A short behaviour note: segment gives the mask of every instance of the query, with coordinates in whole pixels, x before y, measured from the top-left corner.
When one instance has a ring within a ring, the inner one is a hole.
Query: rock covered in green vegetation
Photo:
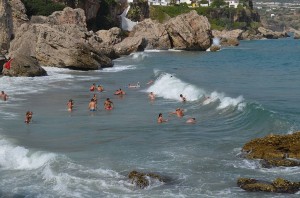
[[[149,186],[150,182],[150,179],[159,180],[157,181],[164,182],[163,178],[160,175],[152,173],[144,173],[136,171],[132,171],[128,174],[128,178],[132,181],[130,182],[134,184],[138,187],[142,189],[143,189]]]
[[[300,182],[293,182],[279,178],[276,179],[272,182],[262,181],[250,178],[238,178],[237,183],[238,186],[243,189],[247,191],[253,192],[257,192],[261,191],[265,192],[282,193],[295,193],[299,191],[300,186]]]
[[[252,140],[244,145],[241,152],[245,153],[245,157],[249,159],[260,159],[264,160],[262,163],[264,167],[281,166],[298,166],[300,165],[299,161],[300,157],[300,132],[294,132],[296,133],[285,135],[269,135],[265,137],[261,138],[257,138]]]

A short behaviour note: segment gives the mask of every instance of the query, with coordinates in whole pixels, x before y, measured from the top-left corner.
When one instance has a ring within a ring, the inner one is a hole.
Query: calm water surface
[[[31,78],[0,78],[0,90],[7,92],[10,97],[7,102],[0,101],[0,194],[4,197],[163,197],[296,197],[300,195],[288,195],[246,192],[237,187],[236,180],[240,177],[254,177],[259,179],[270,180],[280,177],[299,182],[300,168],[283,168],[263,169],[257,161],[244,160],[238,156],[243,145],[252,139],[270,134],[288,134],[300,129],[300,108],[299,104],[300,92],[300,42],[292,39],[279,40],[245,41],[239,47],[223,49],[218,53],[203,52],[149,51],[135,54],[115,60],[115,66],[104,70],[84,72],[53,68],[45,68],[50,76]],[[170,179],[169,184],[151,180],[150,186],[142,190],[136,188],[127,178],[127,174],[133,170],[158,173]],[[98,112],[88,112],[88,103],[94,94],[88,90],[92,83],[104,85],[105,92],[100,93],[96,92],[98,99]],[[108,96],[114,103],[115,109],[111,111],[104,111],[103,102]],[[26,110],[34,111],[33,121],[30,125],[23,124]],[[182,119],[168,114],[177,108],[183,108],[186,114]],[[71,113],[66,110],[66,103],[71,97],[75,102],[75,109]],[[157,125],[156,120],[160,112],[169,122]],[[113,96],[114,91],[120,88],[127,92],[124,97]],[[152,102],[147,97],[149,91],[156,93],[156,100]],[[186,120],[191,117],[196,117],[197,124],[185,124]],[[142,86],[139,88],[127,88],[128,83],[138,83]],[[180,102],[179,94],[185,95],[188,101],[184,103]],[[151,80],[155,81],[150,85],[145,84]]]

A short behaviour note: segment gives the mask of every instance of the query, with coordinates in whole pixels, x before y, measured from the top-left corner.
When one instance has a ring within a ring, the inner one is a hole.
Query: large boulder
[[[113,65],[111,59],[104,55],[88,43],[89,34],[87,31],[84,13],[82,9],[65,8],[63,11],[55,12],[48,17],[34,17],[34,23],[24,24],[19,28],[14,40],[12,41],[10,49],[10,56],[12,56],[16,53],[24,54],[30,56],[36,57],[40,65],[86,70],[93,70],[105,67],[109,67]]]
[[[299,191],[300,186],[300,182],[293,182],[279,178],[276,179],[272,182],[262,181],[250,178],[239,178],[237,181],[237,185],[241,188],[247,191],[254,192],[260,192],[258,191],[277,193],[295,193]]]
[[[296,133],[285,135],[269,135],[262,138],[258,138],[254,139],[247,143],[243,146],[242,151],[245,155],[246,158],[251,159],[258,159],[265,160],[262,163],[263,167],[284,166],[299,166],[300,152],[300,132],[294,132]]]
[[[236,30],[226,31],[227,30],[220,31],[216,30],[212,30],[212,34],[214,38],[218,38],[220,41],[220,45],[223,46],[237,46],[239,45],[239,41],[243,32],[243,30],[237,29]]]
[[[118,58],[119,56],[115,51],[113,45],[114,45],[121,42],[122,40],[122,33],[121,29],[117,27],[114,27],[108,30],[100,30],[95,33],[95,34],[91,31],[89,32],[88,39],[89,44],[92,46],[101,53],[113,59]]]
[[[4,68],[2,72],[3,74],[4,75],[9,76],[13,76],[17,77],[21,76],[30,77],[39,76],[43,76],[47,75],[46,71],[41,67],[39,65],[37,60],[36,59],[26,55],[20,54],[15,54],[11,61],[10,62],[10,69]]]
[[[255,31],[254,30],[250,31],[251,30],[247,30],[243,32],[242,33],[240,37],[241,40],[257,40],[264,39],[263,35],[259,34]]]
[[[204,50],[208,49],[211,45],[211,39],[212,37],[210,28],[210,24],[208,20],[205,16],[201,16],[197,14],[198,13],[194,10],[186,14],[183,14],[171,19],[165,23],[165,27],[168,34],[170,38],[171,45],[174,49],[183,50]]]
[[[143,37],[147,40],[147,44],[146,49],[156,49],[163,50],[172,48],[168,33],[164,25],[150,19],[147,19],[143,21],[134,26],[134,27],[128,36],[133,37]]]
[[[143,51],[147,45],[147,42],[145,38],[141,37],[127,37],[121,42],[115,45],[114,44],[114,49],[117,54],[120,55],[128,55],[134,52]]]

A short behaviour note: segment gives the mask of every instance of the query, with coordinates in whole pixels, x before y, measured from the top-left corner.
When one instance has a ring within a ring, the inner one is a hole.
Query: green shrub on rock
[[[64,9],[65,5],[59,3],[55,3],[50,0],[22,0],[26,8],[26,14],[30,17],[33,15],[40,15],[47,16],[51,15],[54,11],[60,11]]]

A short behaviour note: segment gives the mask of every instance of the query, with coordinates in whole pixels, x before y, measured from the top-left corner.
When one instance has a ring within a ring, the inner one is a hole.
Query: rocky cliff
[[[48,17],[33,17],[30,23],[21,25],[16,34],[15,38],[12,42],[9,52],[12,58],[16,54],[22,54],[34,57],[37,59],[40,65],[71,68],[74,69],[81,69],[85,70],[92,69],[97,69],[104,67],[112,66],[112,61],[107,57],[94,48],[88,43],[88,38],[92,35],[87,32],[84,11],[81,9],[74,9],[66,7],[63,11],[55,12]]]
[[[25,8],[23,4],[20,0],[1,0],[0,3],[0,47],[1,51],[7,51],[9,48],[9,44],[10,42],[13,38],[17,28],[22,24],[28,22],[28,19],[26,14],[24,13],[26,12]]]
[[[142,22],[137,24],[130,33],[129,37],[144,37],[147,41],[147,49],[168,49],[172,48],[182,50],[205,50],[209,48],[211,44],[211,34],[210,25],[206,17],[198,15],[196,11],[192,11],[186,14],[183,14],[171,19],[165,23],[161,24],[155,21],[148,19]]]

